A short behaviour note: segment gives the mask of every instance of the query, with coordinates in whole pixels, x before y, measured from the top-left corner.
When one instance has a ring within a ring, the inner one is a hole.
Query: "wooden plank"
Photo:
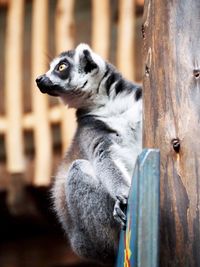
[[[134,54],[135,48],[134,49],[135,27],[135,1],[133,0],[119,0],[119,20],[118,27],[117,48],[117,66],[118,68],[123,74],[127,79],[133,80],[135,77],[134,62],[135,62],[134,58]]]
[[[50,108],[48,114],[48,119],[51,125],[52,124],[57,124],[61,122],[62,116],[62,107],[61,105],[57,105]],[[22,124],[23,130],[33,130],[34,128],[34,114],[31,112],[23,115],[22,120]],[[8,128],[8,124],[7,120],[5,116],[0,116],[0,134],[4,134],[6,133]]]
[[[6,134],[6,144],[7,166],[9,172],[14,173],[20,173],[24,172],[25,168],[24,155],[24,148],[22,126],[22,112],[23,114],[22,106],[22,81],[23,77],[22,64],[23,38],[24,7],[24,1],[22,0],[16,1],[12,0],[9,5],[7,17],[6,39],[5,62],[5,98],[6,118],[7,126],[5,134]]]
[[[96,0],[92,0],[92,47],[94,51],[100,55],[105,59],[109,59],[110,36],[110,22],[111,18],[110,13],[110,1],[106,0],[100,0],[102,1]]]
[[[62,112],[63,110],[61,105],[57,105],[50,108],[49,109],[48,116],[48,120],[51,125],[53,124],[57,124],[61,122],[62,118]],[[23,120],[23,126],[25,130],[32,130],[34,127],[34,114],[32,113],[28,113],[24,115]],[[0,126],[1,124],[1,118],[0,120]]]
[[[200,120],[199,122],[200,107],[199,103],[200,97],[200,55],[199,51],[200,43],[200,33],[199,29],[200,13],[200,0],[185,0],[163,1],[154,0],[145,2],[144,23],[143,27],[145,72],[144,77],[144,147],[156,147],[160,148],[161,154],[161,185],[160,189],[161,193],[160,228],[160,267],[177,266],[200,266],[200,157]]]
[[[42,95],[36,86],[35,81],[36,77],[44,73],[47,69],[45,65],[46,61],[45,55],[48,49],[47,39],[48,29],[48,0],[33,0],[32,27],[32,55],[31,53],[32,61],[32,104],[34,116],[34,129],[35,151],[36,160],[35,161],[35,172],[34,185],[48,185],[50,181],[51,172],[52,164],[52,142],[50,125],[48,119],[49,106],[48,105],[48,95]]]
[[[58,54],[62,52],[67,50],[74,49],[74,4],[75,4],[74,0],[69,0],[67,1],[63,0],[59,0],[57,3],[56,11],[55,24],[56,29],[55,33],[56,39],[55,37],[56,47],[56,53]],[[73,109],[68,109],[62,104],[62,112],[61,133],[63,153],[65,152],[71,142],[73,136],[76,128],[75,110]]]
[[[159,228],[159,181],[160,171],[159,151],[154,149],[144,149],[137,161],[134,172],[128,201],[127,216],[127,226],[126,231],[121,231],[119,249],[116,266],[117,267],[125,266],[126,267],[158,267],[158,244],[159,236],[158,238]]]

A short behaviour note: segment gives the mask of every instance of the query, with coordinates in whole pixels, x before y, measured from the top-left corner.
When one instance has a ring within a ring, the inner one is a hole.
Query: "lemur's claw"
[[[121,204],[127,207],[128,199],[127,197],[122,195],[119,195],[115,197],[120,201]]]
[[[126,215],[125,215],[127,207],[127,197],[123,196],[116,196],[117,199],[115,203],[114,208],[113,214],[114,218],[121,226],[123,230],[126,230]]]

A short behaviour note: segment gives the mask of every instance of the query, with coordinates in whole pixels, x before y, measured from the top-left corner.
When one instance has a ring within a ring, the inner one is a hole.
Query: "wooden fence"
[[[31,111],[24,114],[22,101],[23,89],[23,72],[25,67],[22,62],[24,30],[24,21],[25,0],[14,0],[6,1],[0,0],[0,5],[7,5],[6,26],[5,53],[5,73],[4,77],[5,83],[4,89],[5,99],[5,113],[0,115],[0,134],[5,136],[6,162],[8,172],[12,174],[23,174],[27,167],[25,161],[25,156],[24,131],[29,130],[33,131],[35,152],[34,175],[33,183],[36,185],[48,185],[51,177],[53,161],[53,144],[51,126],[54,124],[60,124],[61,128],[61,139],[63,152],[68,147],[75,128],[74,111],[66,108],[59,104],[52,106],[49,105],[49,97],[40,93],[35,84],[35,78],[46,71],[47,67],[44,63],[46,59],[45,51],[48,51],[48,36],[51,32],[48,25],[49,7],[50,2],[47,0],[32,0],[31,31],[31,79],[30,83],[31,99]],[[133,80],[135,71],[134,68],[134,56],[135,10],[136,2],[133,0],[120,0],[118,3],[118,15],[119,15],[117,31],[116,58],[117,66],[127,78]],[[111,2],[107,0],[91,0],[91,14],[92,18],[91,27],[91,44],[93,49],[105,58],[109,58],[110,45],[111,41]],[[74,34],[75,30],[75,22],[74,11],[76,0],[57,0],[55,12],[55,49],[57,54],[64,50],[74,48],[75,44]]]

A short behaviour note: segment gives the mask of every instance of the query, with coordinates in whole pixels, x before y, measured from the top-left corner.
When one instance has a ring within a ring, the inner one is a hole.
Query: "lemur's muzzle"
[[[59,96],[57,92],[55,91],[58,89],[57,86],[53,84],[49,78],[44,74],[45,75],[40,75],[40,76],[36,78],[36,82],[38,87],[42,93],[46,93],[53,96]]]

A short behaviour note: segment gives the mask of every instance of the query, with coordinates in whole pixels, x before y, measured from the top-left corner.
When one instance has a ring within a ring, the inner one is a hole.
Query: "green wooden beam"
[[[159,150],[153,149],[144,149],[142,153],[139,155],[134,172],[128,201],[127,214],[127,224],[126,231],[121,231],[118,255],[117,258],[116,267],[157,267],[158,265],[159,222],[159,201],[160,189],[159,185],[160,177],[160,157]]]

